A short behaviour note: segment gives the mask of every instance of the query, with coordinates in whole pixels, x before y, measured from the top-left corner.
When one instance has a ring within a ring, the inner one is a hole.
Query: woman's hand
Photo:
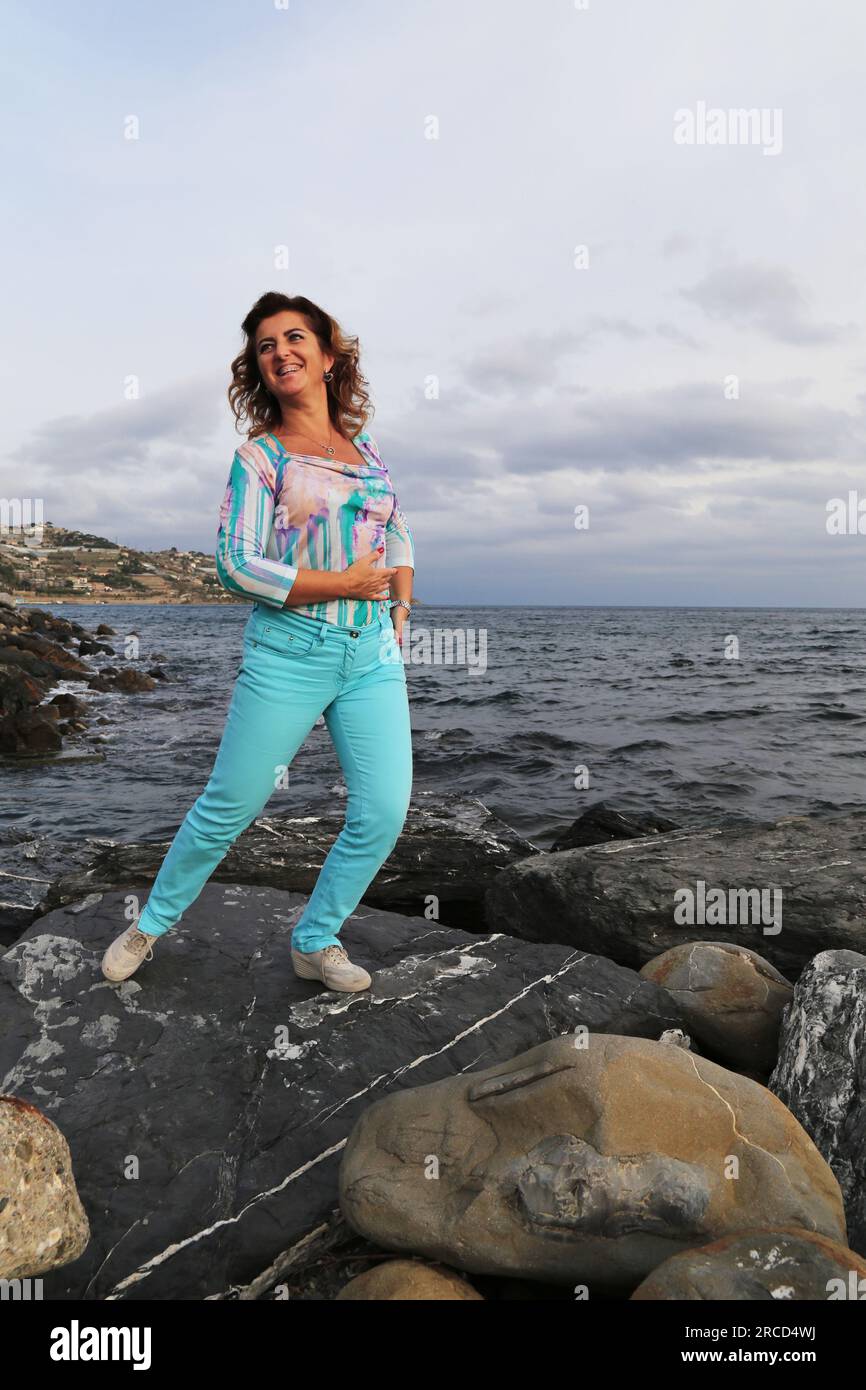
[[[389,582],[396,572],[396,567],[375,568],[375,563],[384,552],[384,544],[356,560],[343,572],[346,583],[346,597],[362,600],[386,600],[390,597]]]

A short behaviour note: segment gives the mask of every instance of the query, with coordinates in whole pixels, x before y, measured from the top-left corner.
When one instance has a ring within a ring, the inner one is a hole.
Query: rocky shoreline
[[[95,656],[115,657],[118,653],[107,639],[116,635],[115,630],[103,622],[92,633],[79,624],[34,607],[20,607],[10,595],[0,594],[0,758],[20,760],[22,765],[63,755],[99,757],[99,735],[89,733],[89,705],[83,697],[67,691],[50,695],[53,688],[61,682],[80,682],[84,690],[133,694],[154,689],[158,682],[170,679],[159,664],[166,657],[154,652],[146,658],[136,657],[136,664],[90,663],[84,658]],[[105,716],[97,717],[96,724],[109,723]],[[137,640],[134,630],[126,636]]]
[[[337,996],[293,977],[286,943],[336,826],[326,819],[262,817],[238,840],[228,861],[134,979],[112,987],[99,974],[101,952],[144,898],[165,847],[90,842],[69,872],[56,874],[0,963],[0,1117],[3,1191],[27,1191],[7,1209],[0,1277],[42,1276],[47,1298],[338,1299],[826,1299],[847,1297],[866,1272],[866,817],[796,818],[746,829],[690,830],[596,806],[547,852],[522,839],[479,804],[418,799],[404,838],[341,933],[351,956],[371,970],[373,989],[356,996]],[[62,1170],[60,1191],[39,1175]],[[695,919],[682,921],[683,894]]]

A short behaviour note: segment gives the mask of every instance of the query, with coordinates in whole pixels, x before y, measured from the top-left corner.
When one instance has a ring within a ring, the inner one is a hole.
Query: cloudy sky
[[[309,295],[358,335],[377,413],[370,423],[416,536],[416,593],[428,603],[864,605],[866,534],[828,535],[827,503],[854,490],[866,513],[864,149],[866,145],[866,9],[860,0],[729,0],[724,6],[677,0],[223,0],[44,0],[5,11],[3,64],[6,310],[0,496],[43,497],[46,519],[137,546],[213,549],[219,504],[238,442],[225,394],[245,312],[266,289]],[[764,113],[753,126],[726,119],[740,108]],[[141,383],[139,399],[124,398],[129,377]],[[574,526],[578,506],[588,507],[588,528]]]

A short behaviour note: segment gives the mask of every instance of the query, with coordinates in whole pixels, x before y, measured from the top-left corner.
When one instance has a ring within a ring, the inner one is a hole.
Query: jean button
[[[358,633],[358,632],[354,630],[350,632],[350,636],[353,638],[357,638],[359,634]]]

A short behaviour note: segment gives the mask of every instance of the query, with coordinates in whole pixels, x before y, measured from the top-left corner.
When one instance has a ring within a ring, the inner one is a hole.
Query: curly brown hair
[[[332,380],[326,382],[329,415],[336,430],[350,439],[365,427],[374,410],[366,389],[367,379],[361,374],[359,362],[360,354],[358,338],[346,335],[337,321],[322,308],[304,296],[290,296],[274,291],[261,295],[240,325],[246,339],[243,349],[231,363],[232,382],[227,391],[229,403],[236,420],[236,429],[243,431],[245,421],[249,423],[247,438],[272,430],[283,422],[280,407],[265,385],[258,367],[255,339],[257,329],[262,320],[284,310],[299,312],[305,319],[311,331],[315,333],[322,351],[334,356]]]

